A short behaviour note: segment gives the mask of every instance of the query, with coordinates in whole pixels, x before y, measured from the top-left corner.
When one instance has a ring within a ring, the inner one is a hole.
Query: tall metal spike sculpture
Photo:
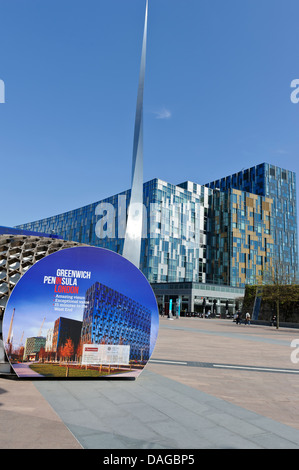
[[[126,230],[124,242],[123,255],[126,258],[139,268],[140,262],[142,231],[143,213],[142,209],[143,205],[143,98],[145,71],[146,55],[147,29],[148,7],[148,0],[146,0],[145,18],[142,49],[138,91],[136,110],[134,136],[132,170],[131,195],[128,211]]]

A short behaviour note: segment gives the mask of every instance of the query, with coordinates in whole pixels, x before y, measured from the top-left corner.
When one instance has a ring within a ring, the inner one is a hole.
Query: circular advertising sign
[[[21,278],[16,285],[8,301],[3,318],[3,339],[7,356],[18,377],[42,377],[46,378],[71,377],[133,377],[137,378],[152,355],[158,334],[159,316],[156,298],[148,281],[139,269],[122,256],[106,249],[93,247],[74,247],[57,251],[35,263]]]

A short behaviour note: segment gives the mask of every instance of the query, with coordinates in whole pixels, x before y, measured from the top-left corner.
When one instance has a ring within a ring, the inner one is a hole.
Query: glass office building
[[[52,342],[52,346],[51,350],[59,354],[60,350],[66,343],[68,339],[71,339],[74,349],[74,353],[75,355],[80,340],[82,324],[82,321],[73,320],[69,318],[59,317],[54,324]]]
[[[134,300],[115,290],[98,282],[97,282],[86,291],[86,306],[84,310],[81,337],[82,343],[92,344],[125,345],[130,345],[130,360],[148,360],[150,352],[151,318],[151,311],[147,308]]]
[[[226,191],[215,191],[210,205],[210,226],[208,242],[208,252],[209,266],[208,281],[238,287],[243,286],[247,283],[254,284],[270,267],[273,261],[273,254],[274,242],[270,225],[273,203],[272,199],[230,188]]]
[[[291,278],[296,279],[298,272],[298,255],[297,220],[296,189],[296,174],[292,172],[267,163],[261,164],[207,184],[210,189],[217,189],[225,193],[230,190],[234,189],[264,197],[272,200],[272,209],[270,214],[265,214],[262,209],[259,214],[254,211],[254,218],[263,217],[267,217],[270,223],[269,232],[273,239],[273,251],[274,259],[284,265],[285,272]]]
[[[45,347],[46,342],[46,338],[41,336],[39,337],[31,337],[26,339],[23,358],[25,360],[31,360],[33,361],[37,359],[39,354],[40,350]]]
[[[192,183],[192,190],[170,184],[158,179],[154,179],[144,184],[143,198],[144,210],[143,236],[141,250],[141,263],[140,268],[150,282],[168,282],[185,281],[206,282],[206,260],[207,226],[209,199],[213,192],[204,186],[197,185]],[[41,230],[47,233],[55,233],[64,239],[106,248],[122,254],[126,223],[126,213],[130,198],[130,190],[124,192],[81,208],[62,214],[20,226],[19,228],[30,230]]]
[[[237,289],[244,288],[247,283],[254,283],[263,270],[275,259],[283,260],[289,272],[296,276],[298,267],[296,199],[296,178],[295,173],[265,163],[204,185],[188,181],[178,185],[174,185],[158,179],[154,179],[144,184],[143,202],[144,208],[143,233],[140,268],[151,284],[171,284],[192,283],[222,285]],[[23,225],[17,228],[47,233],[54,233],[63,239],[106,248],[122,254],[125,233],[127,208],[130,200],[130,190],[124,192],[75,210],[45,219]]]

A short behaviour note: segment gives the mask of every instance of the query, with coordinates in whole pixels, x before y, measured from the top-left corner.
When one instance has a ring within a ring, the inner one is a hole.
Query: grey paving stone
[[[267,375],[267,387],[263,387],[263,373],[252,372],[250,376],[238,371],[217,372],[203,367],[204,381],[198,383],[192,376],[195,367],[186,367],[181,373],[178,366],[165,368],[150,363],[135,381],[113,380],[85,381],[35,382],[36,387],[84,448],[119,449],[139,448],[188,449],[220,448],[227,449],[299,448],[299,431],[296,427],[296,421],[287,408],[288,400],[298,414],[296,383],[290,375],[289,383],[292,387],[292,395],[277,374]],[[221,320],[209,323],[184,320],[173,329],[165,320],[160,336],[159,358],[173,360],[173,345],[180,331],[185,335],[184,342],[180,345],[179,356],[175,350],[175,357],[182,361],[187,360],[201,361],[218,359],[219,348],[213,349],[222,340],[223,362],[230,365],[235,352],[243,351],[251,360],[252,365],[269,367],[269,357],[276,357],[284,369],[288,357],[291,334],[286,331],[277,332],[266,328],[238,329],[233,324]],[[243,394],[245,390],[246,380],[258,402],[252,400],[243,401]],[[283,402],[276,400],[275,387],[278,382]],[[269,404],[263,398],[263,391],[275,400]],[[229,388],[233,385],[236,393],[232,394]],[[162,376],[162,369],[170,378]],[[224,397],[232,397],[231,402]],[[285,408],[278,407],[282,402]],[[256,348],[261,352],[257,355]],[[210,377],[215,381],[210,383]],[[222,394],[222,385],[225,390]]]
[[[84,448],[121,448],[153,448],[185,449],[220,448],[299,448],[299,431],[290,428],[274,422],[265,418],[202,392],[153,373],[144,371],[144,376],[132,383],[123,381],[115,383],[98,381],[92,383],[68,382],[37,382],[36,386]]]
[[[257,445],[263,448],[267,449],[271,448],[272,449],[299,449],[299,445],[297,442],[297,444],[293,442],[288,439],[285,439],[280,435],[268,432],[268,433],[261,434],[257,436],[253,436],[252,435],[251,440],[256,442]]]

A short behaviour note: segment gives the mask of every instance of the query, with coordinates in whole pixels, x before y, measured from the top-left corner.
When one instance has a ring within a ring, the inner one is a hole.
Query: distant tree
[[[63,357],[67,359],[68,361],[72,359],[74,355],[74,344],[70,337],[68,338],[63,348],[62,349],[62,353]]]
[[[74,344],[70,337],[68,338],[63,348],[62,349],[62,353],[63,357],[67,359],[66,372],[66,377],[68,376],[69,372],[69,368],[68,363],[74,355]]]
[[[236,311],[241,310],[242,305],[243,307],[244,297],[239,297],[235,299],[235,309]]]
[[[19,360],[22,360],[24,353],[24,346],[21,346],[19,349]]]
[[[294,302],[299,301],[299,286],[297,280],[293,275],[289,273],[285,264],[277,260],[278,261],[273,261],[271,265],[267,267],[267,269],[263,270],[261,276],[259,276],[258,281],[259,294],[264,302],[265,301],[274,304],[276,311],[276,328],[279,329],[280,313],[280,305],[286,304],[288,302]]]
[[[60,363],[63,357],[63,347],[61,346],[59,346],[57,350],[57,358],[59,359]]]
[[[55,360],[56,352],[52,350],[51,350],[49,351],[48,352],[48,360],[54,362]]]
[[[42,363],[45,358],[47,354],[46,355],[45,348],[43,347],[41,347],[38,355],[39,356],[39,360],[40,358],[42,361]]]

